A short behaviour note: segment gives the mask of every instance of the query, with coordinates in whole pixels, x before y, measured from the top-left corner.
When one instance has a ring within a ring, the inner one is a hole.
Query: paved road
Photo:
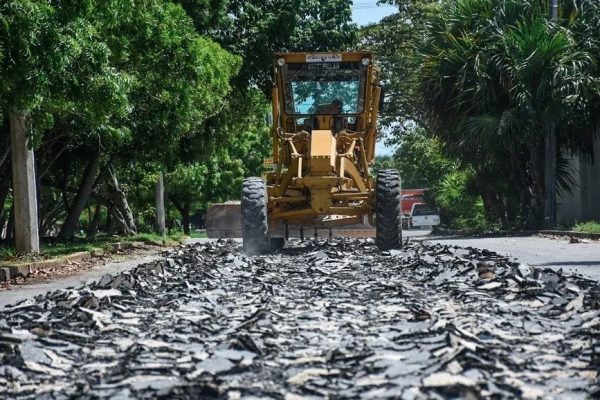
[[[91,281],[97,280],[106,274],[115,274],[129,270],[142,263],[153,261],[160,257],[157,255],[147,255],[136,259],[130,259],[111,262],[102,265],[98,265],[86,270],[80,271],[71,276],[60,278],[57,280],[46,282],[33,282],[28,284],[13,286],[10,290],[0,291],[0,310],[6,306],[27,299],[56,290],[72,287],[79,287]]]
[[[431,242],[449,244],[459,246],[486,249],[515,258],[522,262],[535,266],[552,268],[557,270],[561,268],[565,271],[573,273],[579,273],[587,277],[600,281],[600,242],[570,244],[563,240],[551,239],[536,237],[480,238],[464,238],[428,239],[429,231],[425,230],[415,230],[413,231],[404,231],[404,237],[414,240],[424,239]],[[139,259],[114,262],[82,271],[72,276],[51,282],[39,282],[20,286],[8,291],[0,292],[0,310],[7,305],[51,291],[71,287],[78,287],[91,280],[96,280],[106,273],[114,274],[123,271],[129,270],[139,264],[155,260],[158,256],[147,256]],[[190,239],[188,243],[195,243],[212,241],[212,239]]]
[[[136,398],[310,399],[540,398],[581,399],[592,397],[599,390],[593,349],[598,348],[596,327],[600,325],[593,296],[600,291],[600,283],[591,285],[576,277],[560,277],[551,272],[536,277],[526,268],[507,267],[498,256],[414,245],[397,252],[382,254],[370,243],[338,239],[330,243],[294,242],[277,255],[245,257],[238,243],[211,243],[172,251],[171,257],[77,290],[56,291],[14,309],[4,309],[0,321],[0,399],[63,398],[93,399]],[[485,261],[488,269],[475,269],[472,264]]]
[[[426,240],[435,243],[449,244],[458,246],[485,249],[515,258],[519,261],[533,266],[546,267],[558,270],[562,268],[565,272],[577,273],[600,282],[600,242],[594,241],[583,243],[571,243],[563,239],[554,239],[533,236],[529,237],[476,238],[454,238]]]

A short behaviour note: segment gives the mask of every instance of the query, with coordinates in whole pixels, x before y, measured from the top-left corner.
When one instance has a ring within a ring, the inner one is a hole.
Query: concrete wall
[[[595,158],[594,163],[590,163],[583,160],[578,156],[573,156],[569,163],[572,170],[576,185],[573,189],[571,194],[565,193],[558,196],[559,210],[557,217],[558,224],[562,225],[569,226],[577,222],[583,222],[593,220],[600,222],[600,137],[594,144],[594,152]]]

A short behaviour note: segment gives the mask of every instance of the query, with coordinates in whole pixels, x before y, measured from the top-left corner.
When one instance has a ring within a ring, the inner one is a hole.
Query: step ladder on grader
[[[367,52],[347,53],[289,53],[276,55],[274,65],[274,86],[272,90],[273,125],[272,130],[273,150],[272,159],[265,160],[269,171],[262,177],[252,177],[244,179],[241,191],[241,201],[214,205],[209,208],[206,221],[209,237],[231,237],[242,236],[245,251],[250,254],[261,254],[281,248],[288,237],[317,235],[363,237],[374,237],[378,247],[383,250],[400,248],[402,243],[400,175],[397,170],[380,170],[375,181],[369,169],[374,164],[377,133],[377,121],[383,99],[379,68],[373,62],[372,54]]]

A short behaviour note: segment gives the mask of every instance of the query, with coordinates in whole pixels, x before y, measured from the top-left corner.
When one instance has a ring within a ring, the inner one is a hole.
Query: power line
[[[350,7],[354,10],[370,9],[383,8],[395,8],[395,6],[393,5],[358,5],[356,6],[355,6]]]
[[[350,7],[353,9],[367,9],[382,8],[386,8],[395,7],[395,5],[389,4],[379,4],[376,0],[375,2],[371,1],[363,1],[361,2],[353,2],[352,6]]]

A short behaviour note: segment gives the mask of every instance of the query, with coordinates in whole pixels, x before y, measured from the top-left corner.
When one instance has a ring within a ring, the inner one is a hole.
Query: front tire
[[[385,251],[385,250],[398,249],[402,247],[402,228],[401,183],[400,176],[397,170],[380,170],[377,176],[376,187],[376,244],[380,250]]]
[[[266,184],[261,178],[255,177],[245,178],[242,185],[241,198],[242,229],[243,245],[245,253],[249,255],[254,255],[267,253],[270,249],[270,242],[268,233],[267,204],[267,195]]]

